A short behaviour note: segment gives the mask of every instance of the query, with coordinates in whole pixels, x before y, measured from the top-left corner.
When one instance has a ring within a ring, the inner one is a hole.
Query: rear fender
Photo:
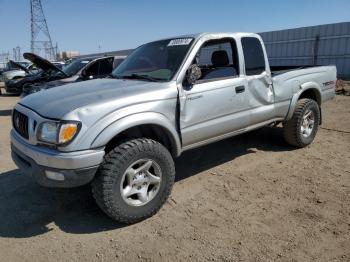
[[[307,82],[302,84],[301,84],[299,88],[300,88],[299,91],[294,94],[291,100],[290,106],[286,117],[285,120],[290,120],[292,117],[296,107],[297,103],[297,102],[305,91],[310,90],[312,90],[319,99],[316,99],[319,101],[317,101],[321,109],[321,100],[322,102],[321,95],[321,88],[319,84],[315,82]]]

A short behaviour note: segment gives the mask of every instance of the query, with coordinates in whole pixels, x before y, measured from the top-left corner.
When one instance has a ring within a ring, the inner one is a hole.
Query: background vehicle
[[[2,71],[0,80],[4,81],[5,82],[13,81],[17,81],[27,76],[32,75],[38,72],[38,70],[34,64],[30,64],[27,62],[15,62],[11,60],[10,61],[6,63],[6,67],[4,67]],[[1,88],[0,90],[0,95],[1,93]]]
[[[6,63],[1,62],[0,65],[0,82],[2,79],[2,74],[4,71],[6,67]]]
[[[70,83],[106,77],[111,74],[112,70],[126,58],[123,56],[117,56],[115,57],[112,56],[108,57],[94,57],[88,58],[76,59],[61,70],[68,76],[54,81],[42,82],[37,83],[23,87],[22,96],[23,97],[36,92],[67,84]]]
[[[53,80],[62,78],[67,77],[64,72],[51,62],[43,58],[32,53],[23,53],[23,57],[33,63],[37,70],[34,72],[27,73],[24,77],[19,77],[15,79],[5,79],[5,89],[7,93],[21,94],[23,87],[31,84],[41,82]]]
[[[9,62],[3,63],[5,62],[0,63],[0,81],[2,78],[2,74],[9,71],[17,70],[21,70],[21,68],[22,66],[26,68],[28,68],[30,64],[27,62],[15,62],[11,60]],[[19,65],[20,67],[17,66]]]
[[[4,67],[2,72],[3,76],[3,80],[5,81],[13,79],[22,78],[26,76],[28,74],[30,74],[33,69],[33,66],[26,62],[15,62],[11,60],[7,63],[6,62],[6,67]]]
[[[205,33],[151,42],[136,49],[112,74],[113,79],[102,79],[68,85],[25,98],[14,108],[13,119],[14,128],[11,133],[13,159],[23,173],[31,174],[38,183],[45,186],[62,187],[73,187],[92,182],[93,194],[97,203],[106,214],[120,222],[133,223],[153,215],[159,210],[169,196],[175,177],[175,170],[173,158],[190,149],[274,123],[283,122],[285,141],[296,147],[305,147],[312,142],[321,123],[321,104],[335,96],[336,67],[325,66],[296,69],[280,68],[270,68],[263,43],[259,35],[248,33]]]

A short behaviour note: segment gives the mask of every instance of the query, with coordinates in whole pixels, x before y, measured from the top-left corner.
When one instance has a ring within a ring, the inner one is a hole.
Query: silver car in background
[[[71,83],[89,80],[101,78],[104,78],[110,75],[115,68],[124,60],[126,56],[107,56],[103,57],[91,57],[79,58],[75,59],[66,66],[62,68],[62,71],[66,76],[53,81],[44,81],[23,87],[21,98],[31,94],[41,91],[64,85]]]

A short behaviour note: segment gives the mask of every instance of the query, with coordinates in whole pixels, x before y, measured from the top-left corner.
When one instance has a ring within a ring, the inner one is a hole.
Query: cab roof
[[[175,39],[180,38],[190,38],[199,39],[204,37],[207,38],[211,38],[230,37],[235,37],[239,38],[244,37],[252,37],[261,38],[258,34],[254,33],[244,32],[201,32],[203,33],[199,33],[183,35],[171,37],[160,39],[159,40]]]

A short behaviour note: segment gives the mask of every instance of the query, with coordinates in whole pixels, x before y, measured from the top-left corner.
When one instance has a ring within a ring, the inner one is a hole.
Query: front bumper
[[[6,80],[8,81],[4,81],[4,87],[7,93],[18,94],[20,94],[22,90],[21,89],[21,88],[16,85],[12,83],[12,80]]]
[[[21,140],[15,132],[11,132],[11,151],[12,158],[23,174],[32,176],[40,185],[48,187],[77,187],[89,183],[93,178],[104,156],[104,149],[94,150],[88,150],[72,152],[59,152],[51,149],[30,145]],[[48,172],[59,173],[59,179],[48,176]]]

